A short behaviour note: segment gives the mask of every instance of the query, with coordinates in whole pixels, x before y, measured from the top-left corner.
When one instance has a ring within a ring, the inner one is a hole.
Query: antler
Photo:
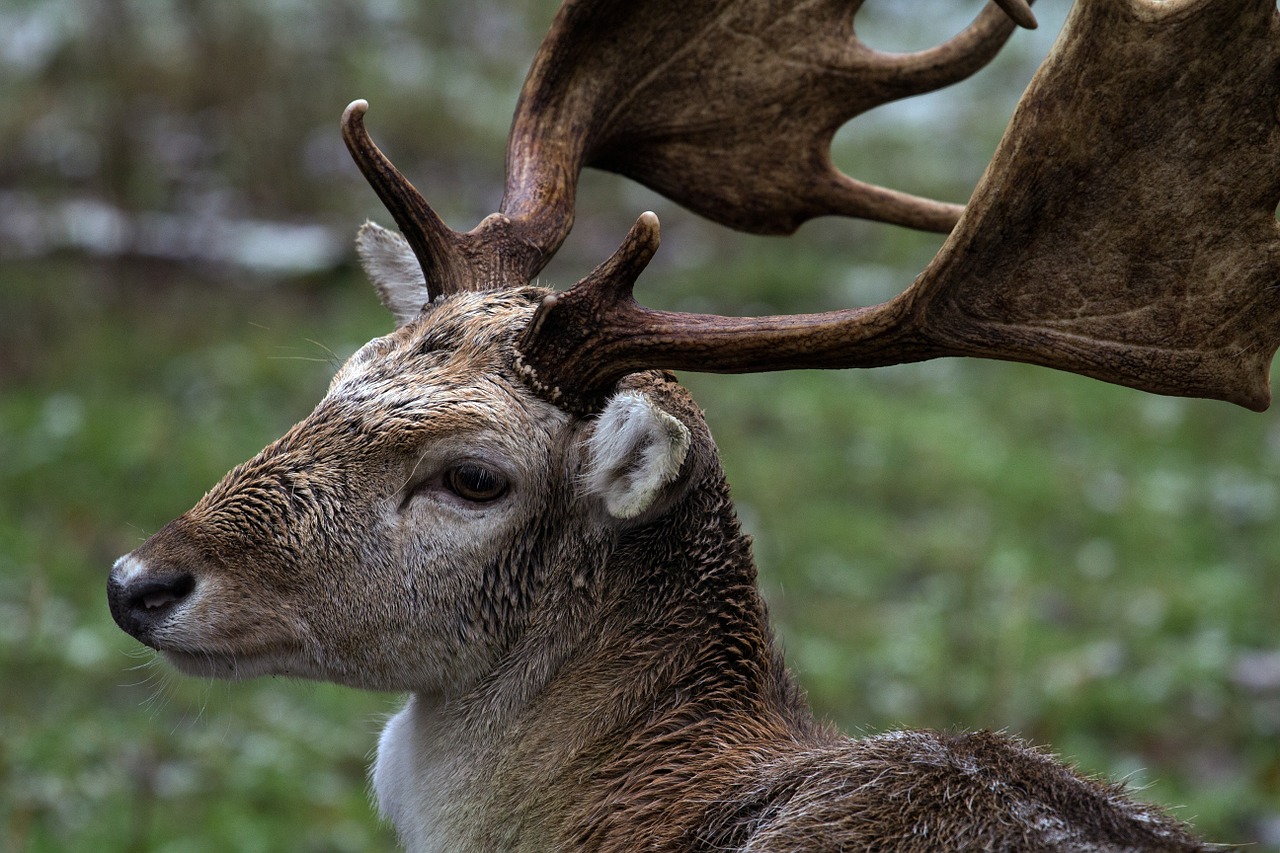
[[[367,103],[356,100],[343,116],[343,137],[354,159],[391,213],[421,262],[431,294],[522,285],[531,280],[558,248],[571,229],[577,180],[583,166],[595,166],[628,175],[711,219],[748,231],[786,234],[814,215],[844,214],[944,232],[955,225],[962,208],[858,182],[838,172],[828,158],[832,135],[850,118],[889,101],[944,87],[974,73],[995,55],[1013,29],[1012,18],[1029,27],[1036,23],[1025,0],[999,0],[1008,15],[989,5],[965,31],[938,47],[916,53],[888,54],[869,49],[854,35],[854,17],[864,0],[699,0],[566,0],[536,57],[519,99],[508,146],[506,188],[500,210],[466,233],[451,231],[373,143],[362,126]]]
[[[1280,195],[1280,17],[1272,0],[1080,0],[1052,52],[1026,92],[964,216],[931,264],[906,292],[883,305],[817,315],[753,318],[674,314],[641,308],[631,298],[631,285],[657,244],[656,218],[643,216],[616,256],[569,292],[547,298],[519,344],[521,366],[543,392],[585,409],[623,374],[647,367],[735,373],[805,367],[867,367],[954,354],[1032,362],[1158,393],[1219,398],[1261,411],[1269,404],[1268,370],[1280,339],[1280,227],[1275,214]]]
[[[944,44],[918,53],[886,54],[867,47],[854,34],[854,18],[864,0],[763,0],[756,2],[665,0],[643,3],[627,0],[564,3],[534,62],[513,125],[508,161],[517,164],[504,202],[524,210],[522,188],[539,182],[521,179],[522,167],[547,172],[547,161],[577,176],[557,147],[580,148],[584,163],[631,177],[705,217],[744,231],[787,234],[814,216],[840,214],[945,232],[954,225],[962,208],[858,182],[836,171],[828,154],[833,134],[849,119],[890,101],[942,88],[973,74],[993,58],[1014,28],[998,8],[989,5],[967,29]],[[1022,20],[1035,24],[1026,3],[1006,1]],[[566,129],[584,127],[570,147],[561,140]],[[596,45],[626,46],[598,51]]]
[[[447,293],[488,289],[512,283],[528,283],[568,234],[568,223],[558,232],[544,221],[547,217],[515,221],[502,213],[491,214],[470,232],[460,233],[448,228],[413,185],[396,169],[371,140],[364,127],[363,118],[368,109],[367,101],[357,99],[347,107],[342,117],[342,135],[351,155],[390,213],[418,259],[423,271],[430,300]]]

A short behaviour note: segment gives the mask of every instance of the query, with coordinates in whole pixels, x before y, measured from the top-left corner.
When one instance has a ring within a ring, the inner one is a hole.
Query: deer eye
[[[505,494],[508,488],[507,480],[501,475],[483,466],[473,463],[463,463],[446,470],[442,481],[447,489],[465,500],[480,503],[493,501]]]

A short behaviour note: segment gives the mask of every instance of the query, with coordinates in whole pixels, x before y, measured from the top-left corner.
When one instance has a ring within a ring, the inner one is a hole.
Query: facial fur
[[[425,307],[417,319],[360,349],[339,371],[314,412],[255,457],[234,469],[195,506],[121,563],[192,573],[195,589],[168,618],[139,635],[185,672],[235,677],[273,673],[325,679],[367,688],[432,692],[466,684],[487,670],[520,629],[517,613],[545,580],[529,564],[548,565],[552,557],[529,561],[528,542],[545,544],[549,520],[562,518],[576,477],[567,475],[564,434],[574,426],[570,416],[534,397],[510,371],[512,336],[526,323],[540,291],[458,296]],[[479,469],[502,489],[493,500],[473,500],[456,492],[459,465],[466,477]]]

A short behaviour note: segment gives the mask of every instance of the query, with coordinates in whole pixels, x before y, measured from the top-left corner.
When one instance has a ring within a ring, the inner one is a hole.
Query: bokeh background
[[[499,203],[506,127],[525,68],[555,9],[552,0],[340,0],[6,0],[0,10],[0,850],[359,851],[394,847],[369,804],[365,771],[380,725],[401,698],[273,678],[232,685],[176,677],[112,625],[103,588],[109,565],[309,410],[341,358],[391,325],[355,266],[350,236],[365,217],[387,218],[343,151],[336,122],[350,99],[369,98],[371,132],[453,226],[467,229]],[[1053,748],[1088,771],[1124,779],[1216,840],[1280,851],[1280,491],[1280,420],[1217,403],[1156,397],[1038,368],[950,361],[863,372],[687,378],[717,435],[788,655],[819,712],[857,734],[899,725],[1007,729]],[[940,245],[940,237],[844,220],[813,221],[791,239],[746,237],[707,224],[615,176],[589,174],[580,193],[578,226],[542,281],[565,287],[610,253],[640,210],[659,211],[665,245],[639,285],[639,299],[653,306],[738,314],[819,310],[880,301],[904,288]],[[865,115],[837,137],[835,159],[854,176],[960,202],[980,175],[1017,98],[1063,22],[1066,0],[1043,0],[1038,33],[1018,33],[995,64],[966,84]],[[859,32],[879,48],[919,48],[954,34],[981,6],[973,0],[872,0],[859,16]]]

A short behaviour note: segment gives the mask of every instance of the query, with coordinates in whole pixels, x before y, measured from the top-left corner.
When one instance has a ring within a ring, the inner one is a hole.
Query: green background
[[[341,358],[391,325],[355,266],[349,238],[365,216],[388,219],[341,149],[336,118],[353,97],[370,99],[370,131],[454,227],[469,228],[499,203],[505,128],[523,72],[555,7],[544,0],[460,3],[134,0],[10,0],[0,8],[0,336],[0,850],[374,850],[394,847],[369,804],[365,771],[379,728],[400,698],[272,678],[232,685],[177,677],[111,623],[103,592],[108,566],[311,408]],[[818,712],[857,734],[899,725],[1006,729],[1051,747],[1088,771],[1124,778],[1216,840],[1280,851],[1279,421],[1219,403],[1155,397],[1048,370],[994,363],[949,361],[864,372],[687,377],[716,434],[785,647]],[[906,287],[941,239],[859,222],[817,220],[789,239],[746,237],[706,224],[614,176],[588,174],[578,201],[578,226],[542,281],[565,287],[611,251],[640,210],[655,208],[664,223],[664,246],[637,289],[651,306],[739,314],[818,310],[879,301]],[[875,111],[839,134],[835,159],[853,176],[959,201],[980,175],[1017,97],[1062,22],[1066,3],[1042,2],[1040,33],[1020,33],[993,66],[954,90]],[[949,37],[980,7],[976,2],[871,0],[858,29],[876,47],[914,49]]]

